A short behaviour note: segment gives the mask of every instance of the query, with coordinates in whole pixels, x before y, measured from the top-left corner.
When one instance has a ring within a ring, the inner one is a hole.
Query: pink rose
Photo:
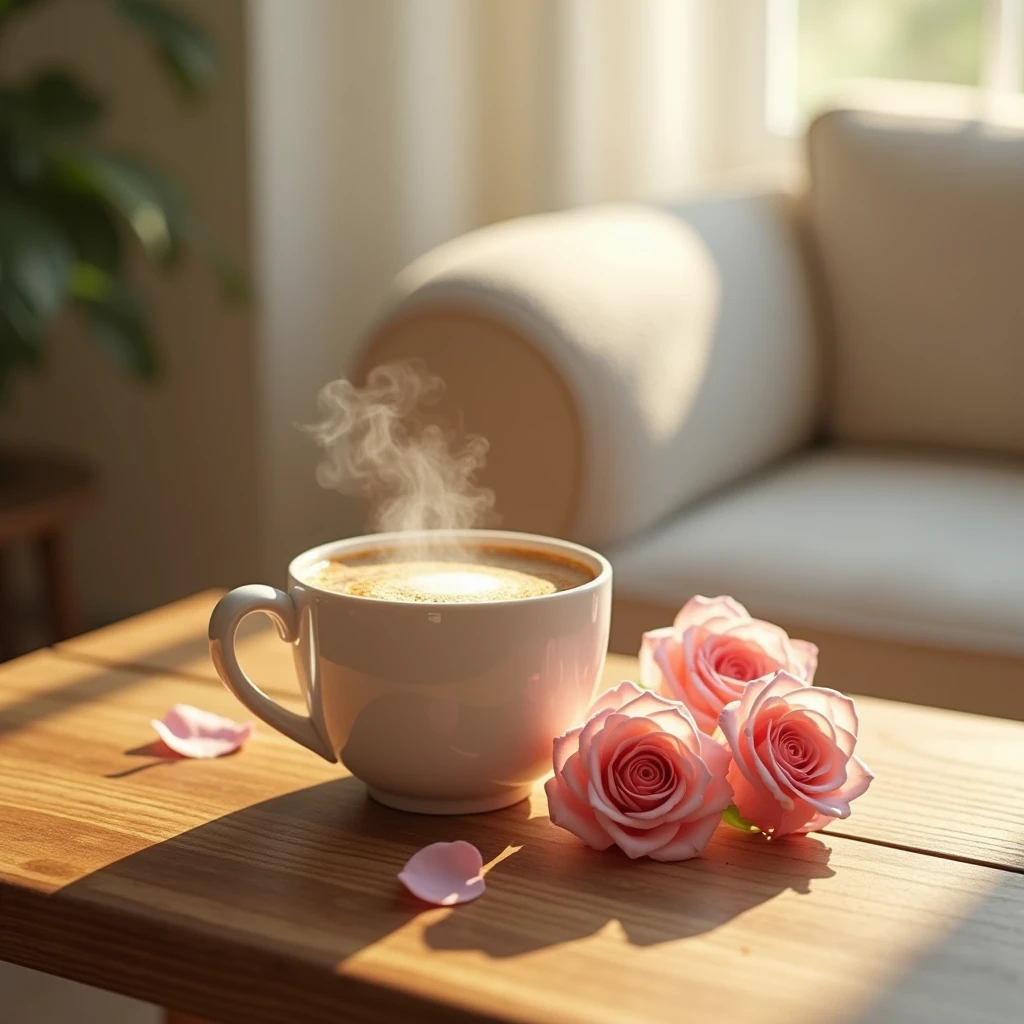
[[[724,809],[732,802],[731,790],[726,778],[730,759],[726,748],[699,731],[684,705],[664,699],[627,681],[601,695],[589,710],[587,724],[575,727],[554,741],[553,760],[556,775],[545,784],[551,822],[568,830],[598,851],[616,844],[632,859],[646,855],[660,861],[684,860],[700,853],[709,842]]]
[[[768,622],[752,619],[745,608],[730,597],[709,598],[697,596],[687,602],[679,612],[672,626],[645,633],[640,650],[641,678],[644,685],[687,705],[702,732],[714,733],[722,707],[740,698],[749,682],[784,669],[808,685],[812,683],[817,664],[818,648],[810,642],[790,639],[784,630]]]
[[[851,801],[866,791],[874,776],[854,754],[859,729],[854,701],[834,690],[806,685],[805,681],[782,671],[748,685],[741,699],[726,706],[719,721],[734,758],[728,777],[734,790],[736,807],[742,817],[773,837],[819,829],[834,819],[849,817]]]

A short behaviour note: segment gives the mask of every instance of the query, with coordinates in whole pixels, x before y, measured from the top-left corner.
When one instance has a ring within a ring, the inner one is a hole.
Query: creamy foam
[[[313,564],[304,574],[306,582],[323,589],[355,596],[411,603],[479,603],[530,598],[574,588],[595,578],[586,567],[576,562],[515,549],[480,548],[478,560],[466,561],[466,553],[439,554],[424,560],[401,560],[400,552],[369,552],[347,559],[330,559]]]

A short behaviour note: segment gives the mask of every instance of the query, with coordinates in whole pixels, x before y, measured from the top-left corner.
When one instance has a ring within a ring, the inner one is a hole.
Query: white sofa
[[[1024,122],[959,122],[844,110],[820,116],[808,133],[808,187],[796,193],[749,191],[700,197],[670,209],[617,204],[526,218],[474,232],[432,251],[398,276],[385,315],[362,351],[361,369],[395,358],[419,357],[448,381],[447,403],[492,444],[488,475],[506,526],[578,538],[608,552],[616,571],[613,649],[636,652],[641,630],[670,622],[673,611],[694,593],[728,593],[823,648],[818,682],[848,690],[1024,718]]]

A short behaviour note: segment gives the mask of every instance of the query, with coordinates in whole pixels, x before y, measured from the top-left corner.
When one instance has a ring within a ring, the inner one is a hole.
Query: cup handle
[[[235,697],[253,714],[279,732],[332,762],[338,761],[335,753],[310,716],[297,714],[283,707],[264,694],[239,666],[235,649],[235,634],[242,619],[254,612],[266,612],[274,621],[282,640],[295,644],[299,635],[299,611],[292,596],[278,589],[265,585],[253,584],[236,588],[222,597],[212,613],[209,625],[209,635],[211,658],[220,678]]]

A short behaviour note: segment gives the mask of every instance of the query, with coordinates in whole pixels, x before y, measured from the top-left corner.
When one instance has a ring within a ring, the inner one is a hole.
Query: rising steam
[[[381,531],[403,531],[464,528],[482,525],[494,504],[494,492],[476,485],[475,476],[484,464],[488,445],[485,438],[459,435],[435,422],[425,422],[424,410],[439,401],[445,384],[418,364],[403,362],[380,365],[369,373],[365,387],[358,388],[344,378],[330,382],[319,392],[320,421],[306,428],[326,454],[317,469],[317,480],[323,486],[361,495],[369,500],[374,528]]]

